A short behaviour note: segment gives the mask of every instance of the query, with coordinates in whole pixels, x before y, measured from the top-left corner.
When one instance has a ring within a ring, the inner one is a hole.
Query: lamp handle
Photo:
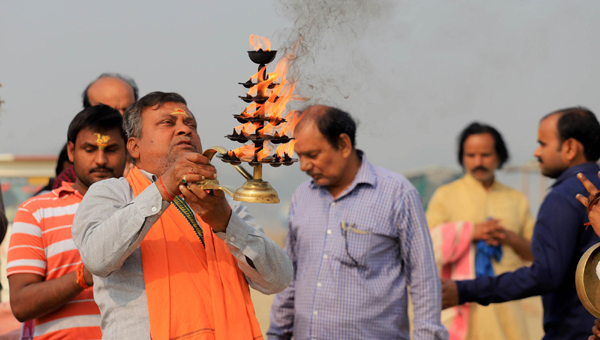
[[[203,155],[207,157],[209,160],[213,160],[212,159],[216,153],[225,154],[229,151],[223,147],[219,146],[213,146],[213,147],[206,149],[203,153]],[[252,180],[253,176],[244,168],[240,165],[235,165],[229,164],[233,167],[247,180]]]

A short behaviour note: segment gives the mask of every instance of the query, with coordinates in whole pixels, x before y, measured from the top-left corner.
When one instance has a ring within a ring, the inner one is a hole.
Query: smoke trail
[[[279,13],[294,22],[292,28],[279,32],[278,39],[281,43],[280,51],[285,52],[295,47],[294,57],[291,61],[289,73],[298,83],[295,93],[300,96],[309,98],[308,104],[320,102],[332,105],[340,105],[345,100],[360,93],[374,71],[366,53],[360,45],[362,39],[371,39],[385,30],[387,25],[393,18],[397,1],[331,0],[280,0],[277,9]]]

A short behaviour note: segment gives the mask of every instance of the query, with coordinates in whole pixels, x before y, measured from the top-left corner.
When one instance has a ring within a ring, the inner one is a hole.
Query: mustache
[[[172,146],[170,147],[172,148],[179,144],[181,142],[188,142],[194,148],[196,152],[199,152],[198,147],[198,146],[194,140],[192,138],[188,137],[183,137],[173,142]]]
[[[487,172],[489,172],[489,169],[486,168],[482,166],[478,166],[478,167],[472,169],[471,171],[474,172],[480,170]]]
[[[104,167],[97,167],[90,170],[89,169],[89,173],[98,172],[100,171],[113,172],[113,170],[112,168]]]
[[[541,157],[536,157],[538,162],[541,164],[543,164],[543,161]]]

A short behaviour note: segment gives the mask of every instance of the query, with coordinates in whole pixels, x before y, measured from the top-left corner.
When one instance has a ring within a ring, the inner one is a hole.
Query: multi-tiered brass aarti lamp
[[[219,146],[207,149],[204,154],[211,159],[216,155],[224,162],[233,166],[247,181],[238,189],[220,185],[218,180],[206,180],[196,183],[204,189],[222,190],[232,196],[234,200],[255,203],[279,203],[279,198],[277,192],[268,182],[263,180],[262,167],[264,163],[276,167],[283,165],[289,166],[298,160],[293,157],[293,146],[295,141],[287,134],[298,121],[297,112],[293,111],[283,118],[287,102],[292,99],[292,94],[295,86],[294,82],[287,80],[285,75],[290,57],[287,53],[278,63],[273,73],[267,73],[266,68],[275,58],[277,51],[271,51],[268,39],[251,35],[250,42],[255,47],[255,51],[247,51],[251,61],[259,65],[258,72],[246,82],[240,84],[249,90],[246,96],[239,96],[243,101],[249,104],[242,113],[233,115],[242,125],[234,128],[232,134],[224,136],[230,140],[245,144],[241,147],[231,151]],[[252,175],[242,167],[240,163],[247,163],[254,168]],[[276,150],[273,145],[278,145]]]

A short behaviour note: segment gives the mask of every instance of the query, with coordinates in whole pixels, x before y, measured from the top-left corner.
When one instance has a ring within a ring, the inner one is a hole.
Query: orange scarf
[[[154,340],[179,339],[225,340],[230,339],[262,339],[261,331],[256,318],[247,282],[236,261],[224,242],[214,235],[210,227],[197,216],[197,220],[204,232],[205,249],[190,224],[179,210],[172,203],[154,225],[141,243],[141,250],[145,285],[148,304],[151,334]],[[152,184],[136,166],[130,172],[127,179],[133,190],[135,197]]]

